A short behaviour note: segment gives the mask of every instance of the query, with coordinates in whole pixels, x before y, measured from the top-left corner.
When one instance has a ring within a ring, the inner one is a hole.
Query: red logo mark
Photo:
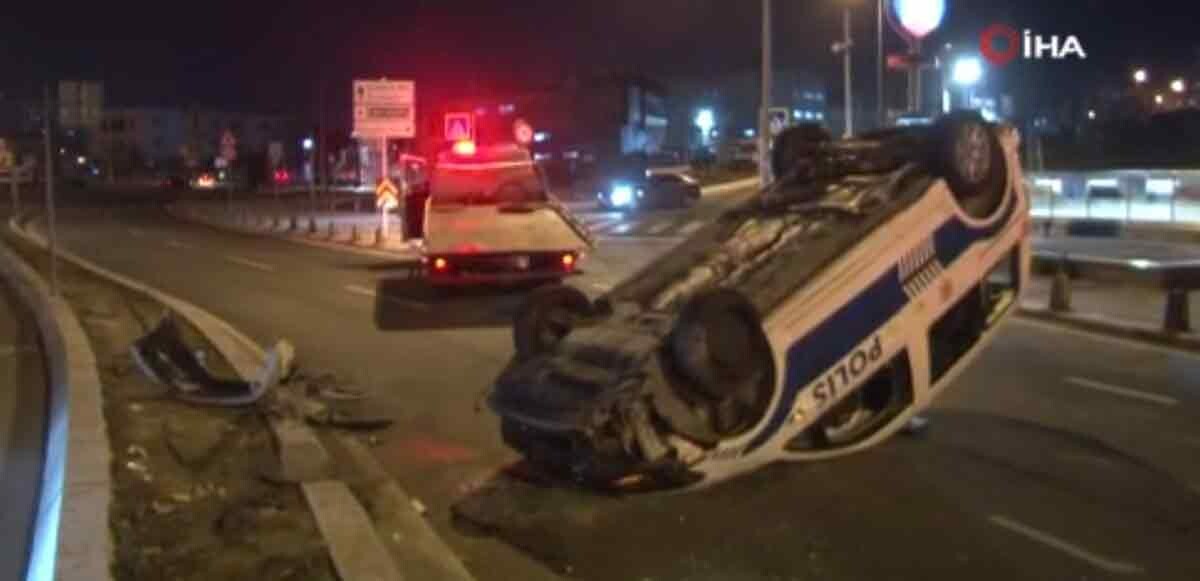
[[[983,56],[992,64],[998,66],[1006,65],[1017,57],[1020,51],[1020,34],[1016,29],[1004,24],[993,24],[983,31],[980,42],[980,49]],[[996,49],[997,41],[1004,43],[1004,49]]]

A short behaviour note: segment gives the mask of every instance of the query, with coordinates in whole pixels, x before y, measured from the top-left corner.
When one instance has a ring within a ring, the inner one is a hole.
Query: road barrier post
[[[311,235],[315,235],[319,232],[319,228],[315,216],[310,216],[308,226],[308,233]]]
[[[1067,312],[1071,310],[1070,299],[1070,280],[1067,270],[1067,261],[1064,256],[1058,263],[1058,268],[1052,280],[1052,282],[1049,305],[1050,310],[1054,312]]]
[[[334,240],[336,237],[335,220],[332,219],[328,222],[326,238],[329,240]]]
[[[386,246],[387,239],[387,235],[381,226],[376,228],[375,233],[375,237],[374,246],[381,248]]]
[[[289,218],[288,229],[289,232],[295,232],[299,230],[299,221],[295,215],[291,215]]]
[[[350,243],[357,246],[361,241],[361,235],[357,224],[351,224],[351,232]]]
[[[1164,319],[1164,331],[1168,333],[1187,333],[1191,332],[1190,321],[1190,309],[1188,291],[1181,289],[1168,289]]]

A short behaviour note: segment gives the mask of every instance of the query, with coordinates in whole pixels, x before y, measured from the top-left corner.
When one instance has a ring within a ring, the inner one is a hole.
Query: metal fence
[[[1032,205],[1031,214],[1038,218],[1069,219],[1100,219],[1127,222],[1190,223],[1200,226],[1200,170],[1109,170],[1086,172],[1035,172],[1027,174],[1027,186]]]

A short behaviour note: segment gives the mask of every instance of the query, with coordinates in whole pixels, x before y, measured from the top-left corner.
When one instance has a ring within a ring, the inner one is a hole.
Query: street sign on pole
[[[389,235],[389,226],[388,213],[399,205],[397,188],[390,179],[384,178],[378,185],[376,189],[376,205],[380,212],[380,232],[383,239],[386,239]]]
[[[354,80],[353,85],[353,136],[360,139],[379,138],[415,138],[415,85],[413,81],[399,80]]]
[[[444,123],[444,138],[448,141],[454,142],[465,141],[470,141],[474,139],[474,121],[472,113],[468,112],[454,112],[445,114]]]
[[[768,114],[770,133],[772,137],[776,137],[791,125],[791,112],[786,108],[775,107],[768,110]]]
[[[534,140],[534,129],[525,119],[517,119],[514,123],[514,136],[518,143],[527,146]]]

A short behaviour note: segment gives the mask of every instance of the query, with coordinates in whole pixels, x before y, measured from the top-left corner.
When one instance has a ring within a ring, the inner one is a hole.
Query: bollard
[[[295,232],[299,230],[299,222],[296,216],[293,215],[289,217],[288,230],[290,232]]]
[[[319,233],[319,228],[315,217],[310,217],[308,224],[308,234],[313,237]]]
[[[335,221],[331,219],[328,223],[327,230],[326,239],[330,240],[334,240],[336,238],[336,234]]]
[[[1190,308],[1188,291],[1180,289],[1168,289],[1164,317],[1164,331],[1168,333],[1190,333]]]
[[[357,224],[352,224],[351,228],[350,243],[354,245],[361,243],[361,236]]]
[[[376,227],[375,232],[375,239],[374,246],[381,248],[386,247],[387,241],[387,237],[384,233],[381,227]]]
[[[1065,257],[1060,262],[1057,270],[1053,277],[1049,305],[1049,309],[1054,312],[1067,312],[1071,310],[1070,299],[1070,279],[1067,272],[1067,263]]]

